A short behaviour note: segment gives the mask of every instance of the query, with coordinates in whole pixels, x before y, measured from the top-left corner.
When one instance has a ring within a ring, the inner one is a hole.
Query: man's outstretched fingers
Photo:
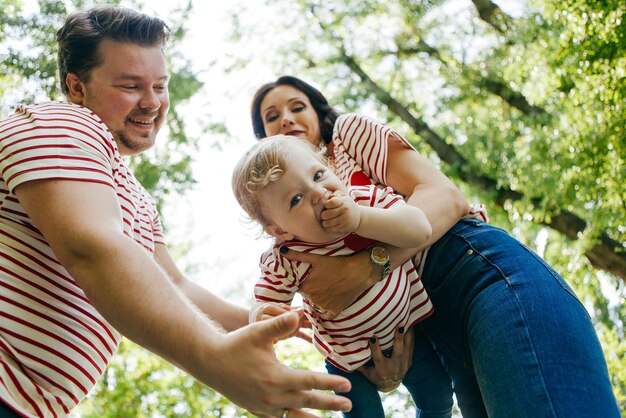
[[[300,318],[299,314],[294,311],[289,311],[278,316],[251,324],[251,326],[257,327],[257,336],[263,340],[275,341],[275,339],[283,339],[293,334],[299,328]]]
[[[351,388],[351,384],[349,380],[340,376],[332,375],[322,372],[314,372],[306,370],[290,369],[293,377],[291,385],[294,391],[305,390],[312,388],[319,390],[325,390],[337,392],[348,392]],[[316,394],[319,392],[311,392]],[[326,395],[322,392],[318,393]]]

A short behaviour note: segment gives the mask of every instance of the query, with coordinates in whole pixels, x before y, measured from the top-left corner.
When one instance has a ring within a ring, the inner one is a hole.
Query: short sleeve
[[[281,256],[277,247],[273,246],[261,255],[259,264],[261,271],[261,275],[254,288],[255,297],[258,302],[270,302],[290,304],[294,296],[298,289],[298,282],[288,260]]]
[[[365,116],[354,114],[344,114],[339,117],[335,124],[333,135],[333,144],[347,154],[362,168],[366,175],[381,184],[387,184],[386,177],[386,172],[388,152],[388,140],[390,135],[394,134],[409,147],[414,148],[407,140],[388,126],[374,119]]]
[[[52,102],[44,104],[18,108],[14,114],[0,124],[0,173],[11,190],[20,184],[29,181],[41,179],[63,179],[95,182],[114,187],[112,171],[115,163],[116,147],[114,139],[102,121],[88,109],[74,104],[59,102]]]
[[[357,203],[361,205],[386,209],[393,206],[406,203],[402,196],[395,193],[391,187],[386,187],[380,188],[373,185],[367,186],[351,186],[349,190],[349,194],[355,201]]]

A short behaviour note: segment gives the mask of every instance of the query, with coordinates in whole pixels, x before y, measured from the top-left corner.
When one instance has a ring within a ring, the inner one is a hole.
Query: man
[[[153,201],[129,171],[121,157],[138,154],[152,146],[168,112],[167,71],[162,50],[170,31],[161,20],[119,7],[103,7],[70,15],[58,33],[60,85],[70,103],[46,103],[18,108],[15,114],[0,123],[0,409],[0,413],[31,417],[65,416],[88,392],[104,370],[123,335],[172,362],[244,408],[263,416],[312,416],[299,408],[349,410],[349,400],[313,389],[344,391],[350,389],[347,380],[323,374],[289,369],[277,361],[272,346],[272,340],[290,335],[298,326],[299,316],[294,313],[247,326],[248,311],[221,299],[185,278],[175,265],[164,242],[159,218]]]

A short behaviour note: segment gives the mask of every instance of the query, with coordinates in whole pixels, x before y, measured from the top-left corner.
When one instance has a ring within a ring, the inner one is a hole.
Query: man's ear
[[[82,105],[84,100],[84,85],[75,73],[67,73],[65,81],[67,86],[69,90],[69,97],[70,101],[77,104]]]
[[[264,227],[264,231],[268,234],[273,236],[281,240],[287,241],[292,240],[294,239],[294,235],[281,229],[281,228],[274,224],[269,224]]]

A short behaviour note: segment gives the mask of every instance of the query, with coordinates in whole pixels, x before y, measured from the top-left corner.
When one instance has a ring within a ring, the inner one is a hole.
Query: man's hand
[[[312,344],[312,339],[310,335],[302,331],[301,328],[311,328],[311,324],[308,320],[306,316],[304,316],[304,311],[302,307],[295,308],[283,303],[266,302],[259,304],[251,309],[250,322],[256,322],[271,319],[291,311],[296,312],[299,316],[300,320],[299,325],[293,334],[288,335],[286,338],[294,336],[302,339]]]
[[[321,213],[320,217],[324,228],[332,232],[349,234],[358,230],[361,220],[361,211],[359,205],[349,196],[345,195],[338,191],[336,191],[331,194],[329,199],[325,202],[324,209]]]
[[[284,313],[291,311],[291,306],[283,303],[267,302],[259,304],[251,310],[251,322],[257,322],[263,320],[270,319],[278,316]]]
[[[287,407],[290,417],[316,417],[301,408],[348,411],[352,408],[350,401],[345,398],[321,391],[330,390],[338,392],[346,392],[350,390],[350,381],[340,377],[321,373],[290,369],[278,361],[273,350],[273,341],[292,335],[299,326],[300,318],[294,311],[276,317],[255,323],[225,335],[217,347],[206,360],[212,373],[205,378],[207,383],[238,405],[260,416],[281,416]],[[203,376],[196,376],[202,380]]]

